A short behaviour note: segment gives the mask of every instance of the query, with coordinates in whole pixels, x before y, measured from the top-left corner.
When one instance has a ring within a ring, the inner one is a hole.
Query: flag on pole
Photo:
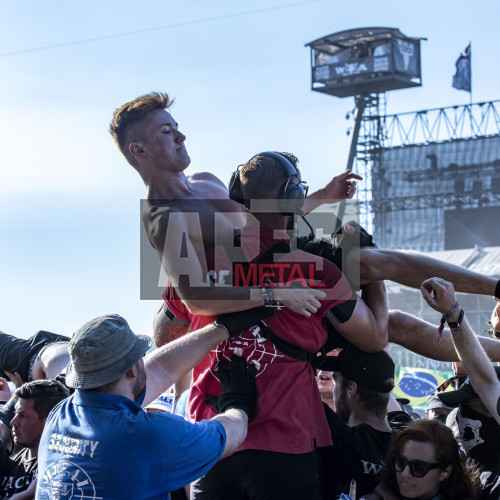
[[[452,86],[457,89],[466,91],[471,92],[471,45],[470,43],[466,48],[460,55],[456,62],[456,72],[453,78]]]

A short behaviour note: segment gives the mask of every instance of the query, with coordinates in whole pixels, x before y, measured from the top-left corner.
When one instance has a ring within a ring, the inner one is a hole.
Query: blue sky
[[[305,2],[277,0],[242,2],[192,0],[183,2],[113,0],[76,2],[31,1],[0,3],[0,74],[1,126],[0,145],[0,330],[26,338],[41,328],[69,335],[88,319],[104,313],[118,313],[127,318],[136,333],[150,333],[156,302],[139,300],[139,199],[145,194],[141,179],[116,150],[107,129],[114,107],[150,90],[164,90],[177,99],[172,111],[187,139],[186,144],[192,160],[189,172],[209,170],[226,182],[235,166],[261,150],[293,151],[300,159],[304,176],[314,191],[345,168],[348,151],[346,112],[352,109],[354,100],[333,98],[310,90],[310,54],[304,44],[330,33],[362,26],[397,26],[405,35],[427,37],[422,43],[423,87],[388,94],[388,113],[468,103],[470,95],[450,87],[457,56],[472,41],[473,101],[496,100],[500,71],[497,36],[500,3],[490,0],[474,5],[457,0],[427,1],[343,2],[324,0]],[[143,30],[144,32],[35,51],[31,49]]]

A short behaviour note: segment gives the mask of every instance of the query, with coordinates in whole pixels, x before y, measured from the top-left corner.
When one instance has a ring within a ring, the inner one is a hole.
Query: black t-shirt
[[[8,458],[8,453],[2,439],[0,439],[0,477],[1,479],[4,475],[5,471],[7,470]]]
[[[480,491],[478,495],[478,500],[500,500],[500,476],[495,474],[492,472],[485,471],[480,476]]]
[[[15,494],[26,490],[33,480],[36,475],[37,467],[38,466],[37,457],[28,460],[29,449],[24,448],[9,458],[8,458],[4,473],[1,479],[0,490],[0,497],[3,499],[7,499]]]
[[[352,478],[356,481],[356,489],[358,498],[365,494],[372,492],[378,483],[380,470],[382,469],[384,456],[394,433],[413,420],[404,412],[392,412],[388,416],[389,424],[393,430],[392,432],[379,431],[366,424],[350,427],[341,420],[334,411],[325,405],[325,411],[330,428],[333,442],[333,446],[318,449],[318,454],[320,466],[320,475],[324,500],[333,500],[341,493],[348,493]]]
[[[22,339],[0,332],[0,376],[7,379],[6,371],[11,373],[18,372],[24,382],[28,382],[29,369],[31,359],[46,345],[58,341],[70,341],[68,337],[45,331],[40,331],[28,339]]]

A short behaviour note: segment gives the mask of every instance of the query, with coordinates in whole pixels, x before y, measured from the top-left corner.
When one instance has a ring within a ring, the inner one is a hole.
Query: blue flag
[[[452,86],[457,89],[466,91],[471,92],[471,44],[469,44],[459,57],[456,62],[456,72],[453,78]]]

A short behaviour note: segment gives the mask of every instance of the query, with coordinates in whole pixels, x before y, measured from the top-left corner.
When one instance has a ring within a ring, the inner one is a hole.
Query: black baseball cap
[[[391,357],[385,351],[381,351],[373,353],[364,352],[352,345],[350,345],[341,351],[339,355],[328,359],[328,370],[340,372],[346,378],[355,382],[359,385],[379,392],[386,393],[392,391],[395,385],[394,377],[395,365]]]
[[[448,392],[441,392],[437,393],[437,395],[441,401],[445,404],[450,407],[458,407],[460,403],[465,402],[475,397],[479,397],[475,391],[472,385],[469,377],[468,376],[464,383],[456,390]],[[495,371],[499,380],[500,380],[500,366],[494,366]]]

